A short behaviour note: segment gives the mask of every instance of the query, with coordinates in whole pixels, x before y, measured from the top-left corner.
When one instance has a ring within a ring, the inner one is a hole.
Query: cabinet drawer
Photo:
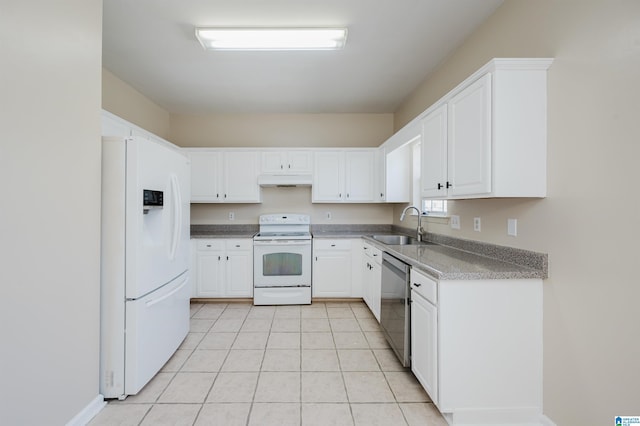
[[[379,249],[369,244],[365,243],[363,245],[363,250],[365,255],[370,258],[376,263],[381,265],[382,261],[382,251]]]
[[[319,250],[351,250],[351,241],[348,239],[314,239],[313,242],[314,249]]]
[[[418,272],[412,268],[410,276],[411,282],[411,287],[415,292],[419,294],[425,298],[430,302],[435,305],[437,305],[437,282],[423,274]]]
[[[224,250],[224,240],[220,239],[198,239],[196,245],[196,249],[199,251],[217,251]]]
[[[226,241],[226,247],[228,251],[242,250],[244,251],[252,249],[253,245],[253,239],[230,239]]]

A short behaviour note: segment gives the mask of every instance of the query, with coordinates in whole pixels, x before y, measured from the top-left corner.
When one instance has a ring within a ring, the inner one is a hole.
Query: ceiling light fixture
[[[196,37],[206,50],[334,50],[343,48],[346,42],[347,28],[228,28],[196,27],[195,32]]]

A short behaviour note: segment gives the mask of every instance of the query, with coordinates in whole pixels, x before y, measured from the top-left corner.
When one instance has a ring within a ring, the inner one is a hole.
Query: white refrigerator
[[[161,368],[177,349],[189,331],[189,317],[190,287],[189,280],[190,166],[188,158],[180,152],[179,148],[167,142],[139,137],[120,138],[104,137],[102,141],[101,300],[101,336],[100,391],[104,397],[122,399],[138,393]]]

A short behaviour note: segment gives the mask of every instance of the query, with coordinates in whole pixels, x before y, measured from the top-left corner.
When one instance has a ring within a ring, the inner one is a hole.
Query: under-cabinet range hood
[[[308,174],[302,175],[303,174],[295,175],[268,175],[258,175],[258,185],[265,187],[283,187],[306,186],[311,186],[312,182],[312,175]]]

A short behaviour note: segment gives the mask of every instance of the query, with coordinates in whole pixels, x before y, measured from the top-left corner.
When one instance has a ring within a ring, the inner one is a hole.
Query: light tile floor
[[[141,392],[122,401],[111,401],[89,425],[217,425],[226,426],[343,425],[390,426],[403,425],[438,426],[447,424],[410,371],[402,367],[382,335],[378,324],[364,303],[316,303],[304,306],[255,306],[239,303],[191,304],[191,331],[176,353]]]

